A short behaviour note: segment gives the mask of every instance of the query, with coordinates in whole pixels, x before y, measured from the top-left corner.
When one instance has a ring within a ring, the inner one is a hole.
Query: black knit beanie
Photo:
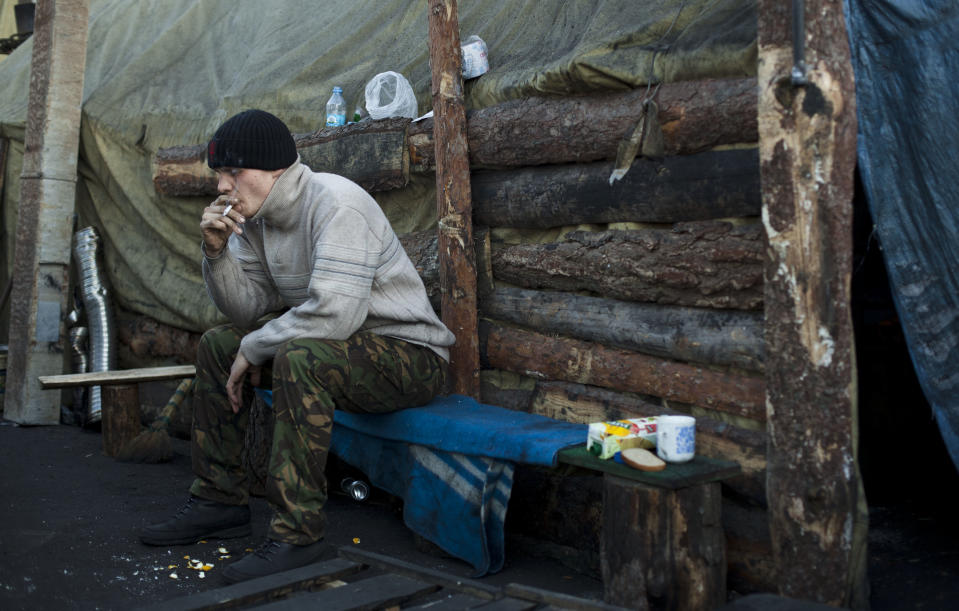
[[[289,167],[297,160],[297,152],[293,137],[286,125],[277,117],[263,110],[251,109],[242,112],[230,118],[219,127],[208,144],[207,161],[210,168],[214,169],[222,167],[249,168],[269,171]]]

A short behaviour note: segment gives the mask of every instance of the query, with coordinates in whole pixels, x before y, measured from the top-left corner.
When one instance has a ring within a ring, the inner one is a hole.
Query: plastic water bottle
[[[341,126],[346,124],[346,104],[342,94],[342,87],[334,87],[332,95],[326,105],[326,126]]]

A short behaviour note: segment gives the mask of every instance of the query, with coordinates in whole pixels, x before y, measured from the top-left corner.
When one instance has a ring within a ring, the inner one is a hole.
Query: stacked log
[[[482,401],[578,423],[681,412],[697,416],[697,451],[707,456],[739,461],[743,474],[723,484],[723,520],[728,548],[730,588],[740,592],[775,589],[766,513],[766,434],[763,272],[766,237],[758,218],[761,210],[755,78],[663,84],[656,95],[666,154],[662,159],[635,159],[623,179],[609,184],[620,142],[632,133],[645,101],[645,90],[564,98],[532,98],[474,111],[467,118],[474,223],[491,229],[475,232]],[[412,173],[434,172],[433,121],[393,120],[325,129],[296,139],[302,160],[315,169],[345,174],[372,191],[402,187]],[[564,488],[546,476],[536,490],[516,490],[511,508],[513,525],[527,531],[560,532],[559,521],[597,524],[597,499],[582,498],[568,506],[576,515],[554,510],[556,502],[513,508],[526,494],[560,494]],[[183,195],[210,188],[190,176],[202,163],[203,147],[181,147],[158,154],[154,183],[159,193]],[[441,295],[435,230],[401,236],[436,309]],[[497,230],[552,230],[577,224],[625,224],[594,231],[576,230],[548,243],[507,243],[496,241]],[[564,549],[573,552],[579,544],[571,540]],[[337,147],[348,141],[350,154]]]

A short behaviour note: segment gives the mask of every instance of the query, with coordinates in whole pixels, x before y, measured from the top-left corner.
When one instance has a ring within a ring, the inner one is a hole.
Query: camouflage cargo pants
[[[429,348],[363,331],[346,340],[295,339],[280,348],[272,362],[263,366],[260,387],[272,387],[275,424],[265,493],[274,513],[268,537],[292,544],[308,544],[325,536],[326,518],[322,509],[327,499],[327,484],[324,472],[330,443],[334,408],[352,412],[384,413],[425,404],[446,389],[447,363]],[[235,327],[227,324],[204,333],[198,349],[192,440],[193,472],[197,475],[190,492],[199,497],[230,504],[246,504],[249,498],[247,473],[241,460],[253,391],[247,375],[243,408],[234,415],[224,388],[243,333]]]

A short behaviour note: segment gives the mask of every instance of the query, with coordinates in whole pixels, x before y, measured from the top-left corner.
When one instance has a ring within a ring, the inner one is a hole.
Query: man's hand
[[[204,209],[200,225],[207,256],[212,257],[217,257],[225,247],[231,233],[242,234],[242,224],[246,220],[240,213],[231,209],[226,213],[230,198],[224,194]]]
[[[231,367],[230,375],[226,383],[226,388],[231,407],[234,413],[238,413],[242,403],[242,389],[245,376],[249,371],[251,382],[254,386],[259,385],[261,368],[250,364],[248,360],[239,351]]]

